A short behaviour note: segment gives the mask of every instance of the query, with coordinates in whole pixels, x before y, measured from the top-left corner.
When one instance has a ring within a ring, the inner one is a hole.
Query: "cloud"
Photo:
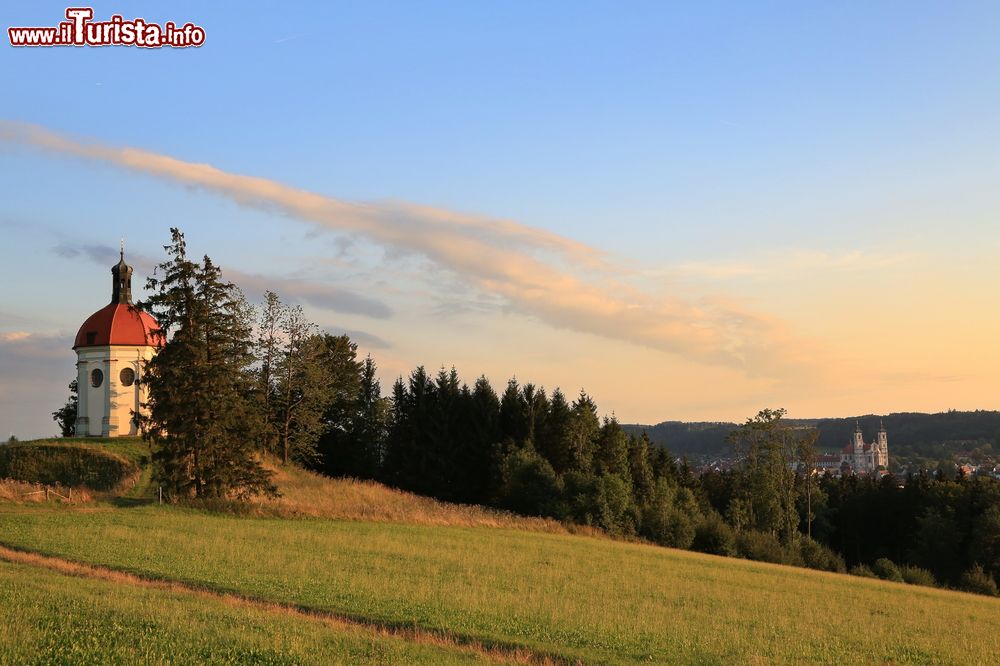
[[[358,314],[384,320],[392,315],[391,308],[379,300],[358,294],[348,289],[310,281],[246,273],[230,268],[223,268],[224,277],[239,286],[251,301],[262,301],[265,290],[275,291],[282,299],[307,303],[318,308],[348,314]],[[110,265],[117,257],[119,249],[106,245],[63,242],[53,246],[52,251],[60,256],[71,258],[81,257],[99,265]],[[157,263],[152,257],[134,252],[128,254],[128,261],[139,274],[150,274]],[[140,286],[133,282],[133,287]]]
[[[516,222],[466,214],[400,201],[369,203],[350,202],[298,189],[267,179],[229,173],[217,168],[133,148],[120,148],[69,138],[35,125],[0,121],[0,140],[68,155],[105,162],[224,196],[245,206],[283,214],[327,229],[356,234],[385,247],[388,253],[417,254],[450,271],[477,290],[503,298],[509,309],[538,319],[553,326],[639,344],[689,358],[741,368],[753,374],[781,374],[789,363],[809,362],[805,353],[792,353],[793,338],[780,322],[722,301],[649,295],[612,279],[617,272],[602,252],[573,240]],[[774,353],[781,354],[780,367],[775,360]]]
[[[56,254],[65,258],[75,258],[82,257],[99,264],[106,264],[110,265],[109,261],[118,254],[118,250],[110,246],[95,244],[75,244],[67,241],[63,241],[52,247],[52,251]],[[150,269],[152,265],[150,261],[149,265]]]
[[[347,289],[304,280],[272,277],[245,273],[230,269],[224,269],[224,276],[242,288],[252,300],[262,300],[264,292],[268,290],[275,292],[283,299],[291,298],[320,308],[348,314],[359,314],[378,319],[386,319],[392,315],[392,310],[388,305],[376,299],[358,294]]]
[[[346,335],[354,342],[363,348],[372,349],[388,349],[392,347],[392,344],[376,335],[363,331],[340,328],[328,328],[323,329],[328,333],[335,336]]]
[[[4,420],[0,425],[0,430],[5,438],[7,433],[14,433],[21,437],[31,437],[54,434],[58,429],[51,418],[51,412],[60,407],[69,395],[68,385],[75,375],[75,358],[70,346],[72,337],[65,335],[49,335],[33,334],[20,332],[0,334],[0,414]]]
[[[843,271],[856,272],[870,270],[878,270],[904,263],[913,258],[911,254],[902,253],[890,254],[873,253],[859,250],[837,253],[800,249],[784,249],[770,254],[756,261],[724,262],[685,262],[672,267],[646,274],[666,277],[717,280],[740,279],[786,279],[802,275]]]

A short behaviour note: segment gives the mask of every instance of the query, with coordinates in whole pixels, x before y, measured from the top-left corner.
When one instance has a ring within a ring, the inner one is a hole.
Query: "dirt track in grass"
[[[286,604],[264,601],[230,593],[223,593],[181,582],[144,577],[110,568],[85,564],[66,559],[0,546],[0,560],[42,568],[69,576],[101,580],[118,584],[192,595],[216,600],[237,608],[251,608],[321,622],[333,630],[360,629],[375,635],[463,651],[497,663],[532,664],[555,666],[576,663],[554,655],[548,655],[519,646],[488,644],[443,631],[432,631],[412,626],[404,626],[342,615]]]

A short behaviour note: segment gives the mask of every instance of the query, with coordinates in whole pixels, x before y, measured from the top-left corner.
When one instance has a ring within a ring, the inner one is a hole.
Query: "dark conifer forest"
[[[153,293],[147,304],[170,339],[147,371],[150,414],[144,423],[148,438],[157,443],[158,481],[176,498],[237,496],[242,492],[276,492],[258,461],[260,452],[331,475],[369,479],[450,502],[480,504],[595,528],[617,537],[643,539],[664,546],[931,585],[943,584],[995,595],[1000,572],[1000,483],[995,478],[918,470],[902,476],[832,478],[815,474],[814,463],[821,445],[844,436],[841,422],[792,421],[779,409],[765,409],[741,425],[707,424],[699,430],[733,461],[730,470],[697,472],[686,457],[677,458],[664,444],[654,444],[646,433],[602,414],[595,399],[583,391],[573,395],[512,379],[498,391],[484,375],[468,383],[454,368],[428,372],[423,366],[396,380],[384,397],[373,358],[357,359],[357,346],[346,336],[330,335],[306,320],[300,308],[286,305],[269,292],[262,307],[250,307],[207,256],[200,265],[186,258],[183,235],[174,229],[168,257],[148,284]],[[959,419],[948,414],[919,421],[891,415],[884,425],[898,437],[976,440],[995,436],[995,412]],[[681,432],[662,423],[652,434]]]

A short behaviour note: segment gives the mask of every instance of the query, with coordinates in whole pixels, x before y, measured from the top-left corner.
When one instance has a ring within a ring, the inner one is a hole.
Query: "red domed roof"
[[[74,348],[83,347],[115,345],[140,346],[162,346],[163,340],[159,326],[152,316],[127,303],[111,303],[89,317],[80,328],[75,340]]]

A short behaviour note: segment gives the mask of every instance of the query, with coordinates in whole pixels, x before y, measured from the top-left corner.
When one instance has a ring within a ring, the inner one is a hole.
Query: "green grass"
[[[991,663],[1000,651],[1000,599],[584,537],[500,529],[335,521],[241,518],[172,507],[82,510],[27,507],[0,507],[0,543],[161,578],[388,623],[411,624],[483,640],[525,646],[591,662],[771,663],[775,662],[872,663]]]
[[[240,607],[183,593],[121,585],[106,581],[75,578],[38,568],[0,561],[0,664],[168,664],[172,663],[253,664],[406,664],[418,662],[448,664],[472,663],[475,655],[451,648],[416,643],[355,628],[332,629],[319,620],[254,608]]]
[[[20,441],[15,446],[48,445],[53,445],[94,449],[117,455],[122,457],[138,466],[147,465],[151,457],[149,444],[138,437],[103,438],[93,437],[81,437],[56,438]]]
[[[54,438],[16,443],[0,447],[0,479],[11,479],[24,482],[63,486],[115,494],[136,486],[137,481],[148,475],[150,458],[149,446],[138,439],[105,440],[86,438]]]

